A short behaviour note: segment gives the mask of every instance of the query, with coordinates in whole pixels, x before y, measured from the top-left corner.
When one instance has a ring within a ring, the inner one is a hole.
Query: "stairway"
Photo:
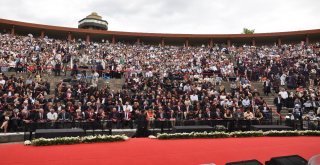
[[[107,86],[109,86],[110,90],[114,90],[115,92],[122,89],[123,84],[124,86],[125,80],[124,78],[118,79],[110,79],[106,80],[102,78],[100,78],[98,82],[98,87]]]
[[[273,117],[275,120],[279,120],[280,118],[280,117],[276,110],[277,109],[273,102],[275,97],[276,97],[276,95],[275,93],[271,93],[267,96],[264,95],[263,88],[263,83],[261,82],[255,82],[251,83],[254,84],[256,89],[258,90],[262,97],[270,108],[271,108],[273,113]],[[289,114],[287,113],[291,113],[292,109],[284,107],[282,107],[282,109],[280,113],[282,120]]]

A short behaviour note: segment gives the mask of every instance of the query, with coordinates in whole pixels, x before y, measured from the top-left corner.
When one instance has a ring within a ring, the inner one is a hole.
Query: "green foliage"
[[[243,132],[239,131],[241,132],[234,132],[230,133],[230,136],[233,137],[258,137],[263,136],[263,132],[261,131],[249,131]]]
[[[110,136],[102,135],[103,136],[99,135],[97,136],[87,136],[82,138],[81,141],[83,143],[89,143],[104,142],[109,142],[122,141],[127,140],[123,137],[125,136],[117,135],[113,136],[109,135]]]
[[[216,125],[215,127],[214,125],[214,130],[217,131],[221,132],[222,131],[227,131],[227,128],[223,125]]]
[[[55,145],[67,145],[83,143],[90,143],[103,142],[107,142],[124,141],[128,139],[128,137],[124,135],[96,135],[98,136],[94,136],[76,137],[67,137],[51,138],[45,139],[47,138],[41,138],[33,140],[31,142],[25,142],[25,145],[44,146]]]
[[[256,29],[253,29],[243,28],[243,30],[242,34],[254,34],[255,30]]]
[[[299,135],[308,136],[320,136],[320,131],[307,130],[299,133],[301,134]]]
[[[80,138],[78,137],[62,137],[58,138],[51,138],[49,139],[41,138],[33,140],[32,140],[31,144],[35,146],[41,146],[58,145],[67,145],[80,143]]]
[[[198,133],[193,132],[189,133],[182,133],[166,134],[168,133],[158,134],[157,137],[159,139],[182,139],[201,138],[219,138],[238,137],[253,137],[272,136],[320,136],[320,131],[312,131],[308,130],[304,131],[300,131],[294,130],[296,131],[269,131],[265,132],[261,131],[248,131],[244,132],[240,131],[228,133],[224,132],[211,132],[207,133],[207,132]]]
[[[302,134],[301,132],[303,131],[299,131],[295,130],[296,131],[269,131],[264,133],[264,136],[301,136]]]
[[[162,134],[158,134],[157,137],[159,139],[182,139],[199,138],[225,138],[229,137],[229,134],[224,132],[208,132],[210,133],[204,132],[192,132],[190,133],[182,133],[168,134],[166,133]]]

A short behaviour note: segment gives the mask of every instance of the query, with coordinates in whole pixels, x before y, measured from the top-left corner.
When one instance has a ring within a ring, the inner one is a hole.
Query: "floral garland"
[[[68,145],[72,144],[89,143],[103,142],[107,142],[124,141],[129,139],[127,136],[123,135],[97,135],[95,136],[74,137],[66,137],[48,138],[40,138],[32,140],[33,141],[28,140],[23,143],[26,145],[40,146],[59,145]]]
[[[250,137],[273,136],[320,136],[320,131],[307,130],[305,131],[300,131],[294,130],[296,131],[269,131],[265,132],[261,131],[249,131],[243,132],[239,131],[227,133],[228,132],[202,132],[180,133],[176,133],[170,134],[166,133],[160,134],[160,133],[155,137],[153,136],[148,138],[167,139],[180,139],[203,138],[218,138],[241,137]],[[107,142],[124,141],[130,139],[125,135],[95,135],[97,136],[74,137],[63,137],[51,138],[45,139],[47,138],[41,138],[30,141],[28,140],[23,143],[26,145],[40,146],[59,145],[67,145],[85,143]]]
[[[320,136],[320,131],[314,131],[310,130],[302,131],[294,130],[296,131],[269,131],[265,132],[261,131],[249,131],[243,132],[239,131],[227,133],[225,132],[201,132],[181,133],[177,133],[169,134],[167,133],[157,134],[157,139],[182,139],[201,138],[219,138],[238,137],[252,137],[271,136]]]

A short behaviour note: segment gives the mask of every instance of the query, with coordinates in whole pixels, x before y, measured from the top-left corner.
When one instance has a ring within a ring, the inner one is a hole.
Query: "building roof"
[[[158,41],[159,40],[164,39],[167,41],[173,40],[171,41],[183,40],[187,39],[194,42],[199,41],[217,40],[222,41],[230,40],[235,41],[250,41],[254,38],[258,43],[260,39],[261,40],[276,40],[279,38],[289,40],[293,39],[298,40],[303,40],[307,35],[312,39],[320,40],[320,29],[305,30],[284,32],[265,33],[245,34],[183,34],[161,33],[155,33],[135,32],[113,31],[106,31],[90,29],[82,29],[66,27],[47,25],[23,22],[11,20],[4,19],[0,19],[0,29],[6,28],[9,29],[15,27],[15,31],[22,31],[30,33],[35,33],[40,34],[41,31],[43,31],[47,34],[56,35],[64,35],[70,33],[74,36],[81,36],[90,35],[92,39],[99,37],[110,38],[114,36],[121,39],[136,39],[138,38]]]

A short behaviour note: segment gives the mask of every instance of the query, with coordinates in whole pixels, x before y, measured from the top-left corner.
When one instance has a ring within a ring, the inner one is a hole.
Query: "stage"
[[[279,156],[284,156],[297,154],[308,160],[312,156],[320,153],[320,137],[259,137],[255,138],[232,138],[210,139],[194,139],[172,140],[162,140],[142,138],[137,138],[122,142],[86,144],[69,145],[49,146],[42,147],[26,146],[22,144],[0,144],[1,164],[10,165],[24,165],[28,164],[37,165],[54,165],[58,164],[62,165],[83,164],[96,164],[125,165],[129,164],[138,165],[144,164],[149,165],[194,165],[214,163],[218,165],[223,165],[227,162],[254,159],[264,162],[272,157]]]

